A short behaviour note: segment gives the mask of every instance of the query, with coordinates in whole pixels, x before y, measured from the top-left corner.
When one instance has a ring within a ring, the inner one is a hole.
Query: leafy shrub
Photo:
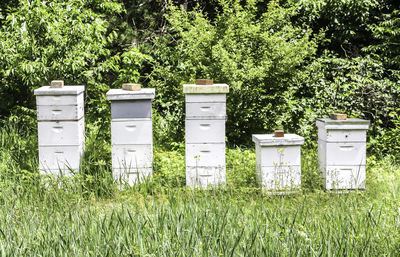
[[[294,8],[283,8],[273,1],[268,6],[268,10],[260,15],[256,7],[257,1],[249,1],[242,5],[239,1],[226,2],[220,1],[221,11],[214,20],[210,21],[207,17],[199,8],[189,12],[172,5],[166,19],[170,23],[169,33],[154,40],[155,46],[151,53],[154,58],[154,69],[151,74],[149,85],[157,89],[156,109],[162,114],[160,119],[167,119],[172,129],[164,142],[183,141],[183,102],[182,83],[193,83],[196,78],[206,77],[213,78],[215,82],[230,84],[230,92],[227,98],[227,108],[229,118],[227,122],[227,135],[230,143],[235,144],[249,143],[251,133],[274,129],[274,124],[282,120],[288,111],[287,95],[291,92],[290,80],[305,61],[309,57],[315,52],[316,44],[310,37],[309,31],[302,27],[296,27],[291,24],[290,19],[296,13]]]
[[[319,165],[318,156],[318,152],[316,148],[308,148],[302,147],[301,152],[301,186],[303,191],[317,191],[323,189],[323,185],[321,175],[321,171]]]
[[[294,81],[293,86],[296,90],[292,97],[292,109],[291,117],[287,119],[286,126],[306,137],[309,143],[316,142],[316,132],[315,119],[322,117],[326,117],[333,112],[342,112],[346,113],[351,117],[357,117],[371,120],[371,128],[368,135],[373,136],[383,132],[387,128],[393,127],[392,117],[389,112],[398,105],[400,94],[400,89],[396,80],[396,72],[389,76],[381,62],[368,56],[361,58],[356,58],[348,59],[338,58],[330,54],[326,55],[314,61],[311,65],[307,66],[304,72],[298,74]],[[370,144],[370,150],[374,151],[375,145]]]
[[[384,130],[380,130],[376,136],[370,140],[370,144],[374,154],[380,157],[384,157],[388,155],[394,156],[398,163],[400,160],[400,107],[390,112],[389,115],[391,118],[391,122],[393,122],[393,126],[390,128]]]
[[[82,186],[82,191],[84,195],[106,196],[111,194],[112,190],[111,186],[113,182],[111,164],[111,146],[109,138],[110,138],[110,129],[104,127],[103,124],[99,125],[94,123],[95,124],[86,124],[85,133],[86,140],[85,145],[85,151],[80,170],[80,178],[75,182]],[[108,137],[104,137],[104,133],[108,133]],[[105,124],[109,126],[109,123]]]
[[[384,11],[379,17],[379,21],[376,23],[369,24],[369,28],[372,33],[372,35],[376,42],[373,44],[366,46],[363,50],[368,53],[374,53],[379,60],[380,58],[385,65],[388,69],[393,69],[400,70],[400,52],[399,48],[400,40],[400,5],[398,2],[397,5],[394,2],[392,7],[388,4],[384,5]]]
[[[58,79],[63,79],[67,85],[86,84],[87,94],[86,100],[88,115],[88,121],[95,122],[100,118],[107,118],[109,114],[109,103],[106,99],[105,92],[110,89],[110,86],[119,87],[122,82],[137,82],[139,78],[139,70],[142,63],[150,61],[147,56],[143,55],[132,45],[120,41],[120,37],[117,32],[119,23],[110,17],[120,14],[124,12],[122,4],[115,0],[105,1],[93,0],[87,1],[79,0],[61,1],[63,0],[51,1],[38,0],[32,1],[22,0],[6,6],[8,8],[4,18],[0,24],[0,86],[0,115],[8,115],[14,106],[22,106],[34,108],[34,101],[33,90],[44,85],[48,85],[51,80]]]
[[[327,0],[289,0],[290,5],[296,5],[299,13],[293,20],[295,24],[306,24],[311,27],[314,32],[324,31],[325,39],[319,43],[319,49],[321,53],[325,50],[331,50],[343,57],[356,57],[360,55],[362,48],[366,45],[371,43],[372,37],[369,31],[369,24],[374,24],[376,17],[380,14],[383,4],[391,1],[379,0],[364,0],[360,1],[346,0],[337,1]]]
[[[154,154],[154,179],[158,185],[169,187],[182,187],[186,185],[185,172],[185,159],[184,144],[173,144],[175,145],[174,149],[169,151],[165,151],[161,149],[155,149]]]
[[[310,0],[292,1],[292,4],[298,5],[299,13],[294,20],[295,24],[305,23],[311,27],[315,33],[322,30],[325,34],[324,39],[318,42],[318,56],[306,66],[304,71],[299,73],[294,86],[299,85],[293,97],[294,107],[293,119],[289,119],[291,124],[297,126],[297,131],[310,138],[316,138],[315,133],[316,129],[314,123],[316,118],[326,116],[331,112],[336,111],[347,112],[350,116],[365,118],[371,120],[372,126],[369,132],[369,153],[382,155],[391,152],[399,143],[395,140],[388,141],[392,136],[385,137],[386,131],[393,131],[396,127],[396,120],[393,115],[393,111],[398,105],[400,94],[398,85],[400,76],[398,47],[400,26],[399,17],[399,3],[391,0],[342,1]]]
[[[235,149],[227,149],[226,160],[227,182],[227,186],[233,189],[237,189],[243,187],[259,187],[256,183],[256,167],[255,154],[253,150],[249,150],[237,148]]]

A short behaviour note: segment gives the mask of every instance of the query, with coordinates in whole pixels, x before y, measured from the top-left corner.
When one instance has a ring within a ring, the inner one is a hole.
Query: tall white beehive
[[[256,170],[257,180],[264,190],[277,193],[282,192],[292,192],[301,188],[301,147],[304,143],[304,138],[294,134],[286,134],[282,137],[276,137],[272,134],[257,134],[252,135],[252,139],[256,146]]]
[[[143,88],[135,91],[131,91],[122,89],[112,89],[107,92],[107,97],[111,102],[111,113],[112,119],[111,124],[112,164],[113,176],[115,180],[132,185],[139,181],[143,181],[144,178],[152,175],[153,161],[153,147],[152,124],[152,100],[155,96],[155,88]]]
[[[56,87],[44,86],[35,90],[37,109],[38,131],[39,159],[39,171],[43,174],[52,174],[56,176],[70,176],[74,171],[78,173],[85,146],[84,117],[84,86],[66,86]]]
[[[358,189],[365,189],[366,175],[366,133],[369,127],[370,121],[366,120],[351,118],[346,120],[335,120],[327,118],[317,120],[316,124],[318,128],[318,147],[319,163],[322,175],[324,185],[327,190],[340,190],[347,189],[351,190]]]
[[[225,84],[199,85],[192,84],[190,85],[183,85],[183,92],[185,93],[186,111],[185,123],[186,169],[186,182],[187,186],[192,187],[206,188],[210,186],[226,185],[225,144],[226,99],[226,95],[229,91],[229,86]]]

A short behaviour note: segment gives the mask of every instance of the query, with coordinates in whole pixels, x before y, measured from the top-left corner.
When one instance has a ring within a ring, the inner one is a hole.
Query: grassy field
[[[367,191],[344,194],[334,194],[321,191],[315,149],[305,149],[302,154],[303,192],[288,196],[271,196],[262,193],[255,184],[255,160],[253,150],[231,149],[227,152],[228,186],[224,189],[209,191],[195,191],[184,188],[184,159],[183,148],[180,144],[170,151],[157,150],[155,154],[155,177],[142,185],[120,190],[112,181],[109,168],[109,147],[88,132],[86,160],[81,175],[60,181],[46,180],[34,172],[37,166],[37,149],[36,134],[30,129],[8,125],[0,128],[0,256],[255,256],[398,256],[400,251],[400,167],[389,157],[379,161],[372,157],[368,157]]]

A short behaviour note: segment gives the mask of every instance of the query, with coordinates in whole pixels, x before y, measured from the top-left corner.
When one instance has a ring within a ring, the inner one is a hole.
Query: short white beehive
[[[252,139],[256,146],[256,170],[257,180],[264,190],[273,193],[284,193],[293,192],[299,190],[301,186],[301,147],[304,143],[304,138],[294,134],[286,134],[282,137],[275,137],[274,134],[254,134]]]
[[[152,175],[153,161],[153,146],[152,123],[152,101],[155,96],[155,88],[142,88],[136,84],[126,84],[124,88],[128,90],[120,89],[112,89],[107,92],[107,97],[111,102],[111,114],[112,118],[111,123],[112,163],[113,176],[116,181],[133,185],[138,182],[142,181],[147,177]]]
[[[201,188],[205,189],[211,187],[226,185],[225,143],[226,100],[226,95],[229,91],[229,86],[225,84],[212,84],[212,80],[204,80],[205,85],[183,85],[183,91],[185,94],[186,110],[185,125],[186,167],[186,185],[192,188]]]
[[[316,124],[318,128],[318,147],[319,163],[322,175],[324,185],[327,190],[346,190],[365,189],[366,175],[366,133],[369,127],[370,122],[367,120],[352,118],[344,120],[335,120],[326,118],[317,120]]]
[[[51,86],[44,86],[34,91],[36,96],[38,128],[39,160],[39,171],[43,174],[52,174],[56,176],[69,176],[74,172],[78,172],[85,147],[84,116],[84,86],[64,86],[62,81],[54,81]]]

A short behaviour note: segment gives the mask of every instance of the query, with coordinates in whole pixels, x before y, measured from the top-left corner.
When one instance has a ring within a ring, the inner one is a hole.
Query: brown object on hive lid
[[[63,88],[64,84],[64,81],[62,80],[53,80],[52,82],[51,80],[50,87],[51,88]]]
[[[141,84],[129,83],[124,83],[123,85],[122,83],[122,88],[123,90],[134,91],[139,91],[141,88]]]
[[[336,113],[332,113],[334,114],[331,114],[330,118],[334,120],[347,120],[347,114]]]
[[[214,84],[213,79],[196,79],[196,85],[212,85]]]
[[[284,137],[284,130],[275,130],[274,133],[274,137]]]

